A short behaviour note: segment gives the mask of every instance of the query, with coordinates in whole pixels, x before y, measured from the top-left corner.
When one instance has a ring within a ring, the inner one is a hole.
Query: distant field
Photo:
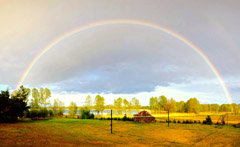
[[[182,122],[184,120],[192,120],[192,121],[196,120],[196,121],[200,120],[201,122],[206,119],[207,116],[210,115],[213,122],[213,123],[217,123],[217,120],[218,122],[220,116],[224,114],[227,114],[225,113],[202,113],[198,114],[188,113],[173,113],[171,114],[170,115],[170,120],[180,120]],[[236,124],[240,123],[240,114],[237,114],[237,115],[229,113],[228,117],[225,117],[225,122],[229,124]],[[157,119],[158,120],[167,120],[168,116],[167,114],[163,114],[161,115],[154,115]]]
[[[207,116],[210,115],[212,119],[213,123],[217,123],[217,120],[218,122],[220,116],[226,114],[226,112],[220,113],[215,113],[203,112],[198,114],[192,113],[170,113],[170,119],[172,122],[175,118],[175,120],[180,120],[182,122],[184,120],[192,120],[192,121],[196,120],[196,121],[200,120],[201,122],[206,119]],[[236,124],[240,123],[240,114],[236,114],[230,113],[229,112],[228,117],[225,117],[226,124],[228,121],[228,124]],[[166,121],[168,118],[168,114],[166,113],[163,113],[159,114],[151,114],[155,117],[157,121]],[[113,117],[119,117],[121,118],[125,115],[113,115]],[[109,115],[105,115],[107,116],[98,116],[100,117],[104,117],[106,118],[111,116]],[[126,115],[129,117],[133,117],[133,115]],[[147,110],[147,111],[151,112],[148,110]]]
[[[231,125],[221,128],[214,125],[190,124],[177,124],[171,123],[169,129],[166,123],[156,123],[146,124],[131,122],[117,121],[113,121],[113,134],[110,133],[110,120],[86,120],[67,118],[54,118],[50,120],[32,121],[30,120],[12,124],[0,124],[0,146],[78,146],[82,145],[89,146],[162,146],[240,146],[240,129],[232,127]]]

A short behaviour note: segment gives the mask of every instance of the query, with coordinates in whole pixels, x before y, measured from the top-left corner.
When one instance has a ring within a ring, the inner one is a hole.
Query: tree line
[[[228,104],[221,104],[223,105],[215,104],[200,104],[197,98],[191,98],[185,102],[186,101],[181,101],[177,102],[172,98],[168,98],[163,95],[158,97],[150,97],[148,106],[141,106],[139,100],[135,97],[130,100],[123,98],[119,97],[114,100],[113,104],[105,105],[105,98],[97,94],[93,101],[90,95],[86,97],[84,106],[78,107],[75,102],[71,102],[69,106],[66,108],[64,102],[58,99],[54,99],[53,105],[50,103],[51,91],[47,88],[42,88],[38,89],[34,88],[31,90],[28,88],[24,88],[22,85],[19,89],[10,94],[8,90],[0,92],[0,120],[4,122],[6,120],[15,121],[19,117],[27,116],[32,118],[37,117],[55,116],[62,116],[64,112],[64,109],[69,108],[69,115],[74,116],[78,113],[81,115],[86,115],[85,118],[92,117],[89,110],[95,110],[100,115],[102,115],[104,110],[109,109],[113,109],[113,112],[118,115],[127,114],[132,114],[132,111],[138,111],[142,109],[150,109],[153,114],[165,112],[167,111],[172,112],[197,113],[202,112],[228,112],[239,113],[240,108],[240,104],[234,104],[236,103]],[[31,94],[32,98],[31,101],[28,99]]]

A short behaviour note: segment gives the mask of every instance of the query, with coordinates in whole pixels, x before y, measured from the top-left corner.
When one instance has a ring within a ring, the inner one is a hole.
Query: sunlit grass
[[[156,123],[146,124],[131,122],[117,121],[113,121],[113,134],[110,133],[110,120],[87,120],[67,118],[54,118],[49,120],[31,121],[30,120],[13,124],[0,124],[1,146],[8,146],[17,145],[21,146],[25,145],[40,146],[74,146],[78,145],[93,146],[109,146],[114,145],[123,146],[127,145],[132,146],[182,146],[201,145],[205,146],[216,145],[218,144],[222,146],[226,145],[235,146],[240,144],[239,140],[240,136],[240,129],[234,128],[231,126],[225,126],[222,128],[216,127],[213,125],[191,124],[177,124],[171,123],[169,129],[166,123]]]

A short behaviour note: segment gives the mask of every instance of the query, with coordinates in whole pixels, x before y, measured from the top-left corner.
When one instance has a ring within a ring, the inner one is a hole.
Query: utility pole
[[[168,111],[168,128],[169,126],[169,109]]]
[[[111,135],[112,133],[112,108],[111,110]]]

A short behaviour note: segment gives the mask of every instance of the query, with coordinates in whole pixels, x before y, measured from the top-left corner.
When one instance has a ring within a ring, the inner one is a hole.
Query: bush
[[[194,119],[194,123],[197,123],[196,119],[195,121]]]
[[[33,118],[39,117],[39,111],[37,110],[33,110],[29,111],[29,112],[27,116],[27,117],[32,118]]]
[[[49,111],[49,116],[52,117],[53,115],[53,110],[49,110],[48,113]]]
[[[127,120],[127,116],[125,114],[122,120],[125,121]]]
[[[80,111],[81,119],[94,119],[94,115],[92,112],[91,115],[89,110],[87,110],[81,109]],[[101,119],[103,119],[102,116]]]
[[[176,123],[176,120],[174,118],[173,123]]]
[[[191,120],[189,120],[189,123],[192,124],[194,122]]]
[[[211,117],[208,115],[206,118],[206,124],[211,125],[212,123]]]
[[[46,108],[39,111],[40,118],[41,117],[43,117],[44,118],[48,116],[48,110]]]
[[[185,119],[184,121],[183,119],[183,123],[186,123]]]
[[[178,119],[177,123],[181,123],[180,119],[179,121]]]
[[[202,122],[199,120],[196,122],[200,124]]]
[[[203,124],[206,124],[206,122],[207,121],[203,120]]]
[[[189,120],[186,120],[187,125],[189,122]]]

